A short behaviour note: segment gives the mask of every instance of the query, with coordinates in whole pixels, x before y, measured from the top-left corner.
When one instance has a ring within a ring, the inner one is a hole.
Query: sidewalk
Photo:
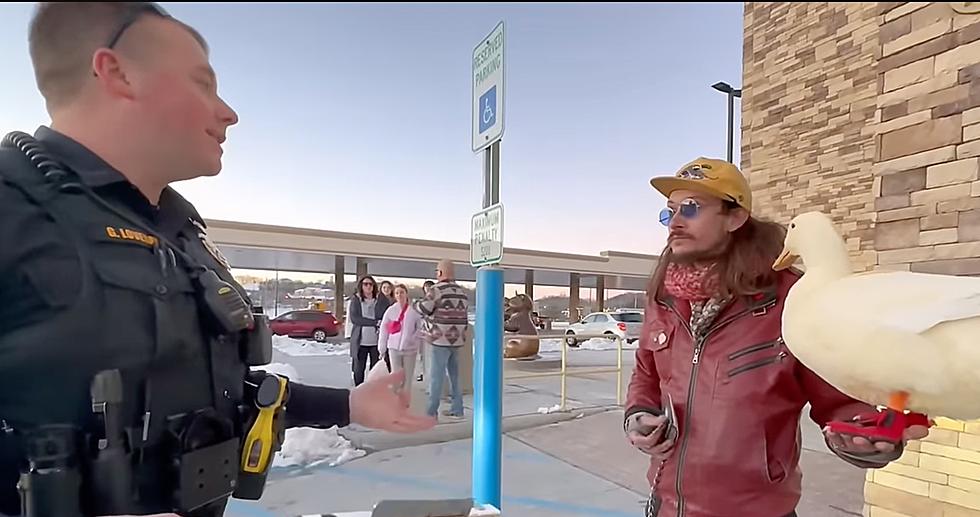
[[[557,425],[515,432],[510,435],[528,445],[562,460],[572,466],[637,493],[648,493],[649,486],[644,476],[648,463],[647,457],[638,453],[626,443],[622,436],[622,411],[610,411],[590,417]],[[800,517],[828,517],[861,516],[863,505],[864,471],[845,463],[825,449],[821,438],[817,449],[811,439],[806,439],[801,458],[801,466],[804,473],[803,497],[798,510]]]
[[[325,467],[278,469],[272,473],[265,495],[258,504],[236,503],[229,513],[237,517],[291,516],[306,513],[338,512],[369,509],[375,501],[385,498],[405,498],[410,499],[467,497],[471,495],[472,464],[471,460],[472,440],[461,440],[407,447],[392,447],[339,467]],[[502,483],[504,515],[528,517],[592,516],[613,517],[635,517],[641,513],[644,495],[572,464],[526,442],[531,431],[546,430],[545,435],[567,425],[574,425],[576,429],[604,426],[604,422],[591,420],[608,412],[574,421],[505,434],[502,440]],[[598,432],[585,442],[597,446],[605,433]]]
[[[568,380],[568,412],[538,414],[538,408],[550,408],[558,402],[559,379],[555,377],[505,381],[503,455],[503,512],[508,517],[551,517],[564,516],[639,517],[649,489],[644,476],[648,459],[630,447],[622,436],[622,410],[615,407],[615,374],[600,374]],[[341,432],[368,456],[337,467],[277,468],[272,471],[265,496],[258,502],[233,502],[227,514],[231,517],[270,517],[370,509],[377,500],[388,498],[414,499],[467,497],[471,494],[472,396],[464,397],[466,421],[440,424],[435,429],[412,436],[347,428]],[[804,450],[800,459],[804,475],[804,495],[798,512],[801,517],[837,517],[862,515],[864,472],[836,458],[825,448],[820,431],[804,414],[802,431]],[[292,363],[306,383],[340,386],[350,383],[349,365],[345,357],[279,357],[275,360]],[[571,366],[615,365],[615,352],[577,351],[569,355]],[[557,357],[530,362],[506,361],[504,373],[554,368]],[[632,370],[632,353],[624,354],[624,372]],[[623,383],[628,383],[629,375],[624,373]]]
[[[272,515],[281,516],[369,509],[377,500],[469,497],[471,493],[471,440],[458,440],[445,443],[387,450],[335,468],[296,469],[277,472],[260,504]],[[585,471],[505,435],[502,441],[502,486],[504,515],[527,517],[595,516],[610,517],[636,517],[640,512],[643,496]]]
[[[588,516],[601,517],[639,517],[648,489],[644,475],[647,465],[647,458],[627,445],[621,434],[622,412],[613,410],[563,422],[505,433],[503,440],[503,510],[505,516],[526,517]],[[231,517],[270,517],[369,509],[376,500],[387,498],[411,499],[467,497],[471,494],[471,439],[461,439],[447,442],[405,447],[392,443],[387,449],[337,467],[290,468],[273,470],[264,498],[258,503],[235,502],[228,510]],[[801,461],[804,472],[804,497],[798,512],[801,517],[840,517],[861,515],[864,473],[825,452],[805,449]]]

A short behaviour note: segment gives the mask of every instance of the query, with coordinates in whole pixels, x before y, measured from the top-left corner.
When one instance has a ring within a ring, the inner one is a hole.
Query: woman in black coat
[[[365,378],[367,368],[373,368],[379,359],[378,344],[378,329],[384,313],[390,304],[386,297],[380,295],[378,284],[372,276],[365,276],[358,281],[358,290],[351,300],[349,314],[352,324],[352,331],[350,343],[350,350],[352,361],[352,368],[355,386],[362,384]]]

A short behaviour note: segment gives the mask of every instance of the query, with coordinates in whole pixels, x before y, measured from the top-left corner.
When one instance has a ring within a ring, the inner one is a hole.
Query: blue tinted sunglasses
[[[676,211],[672,208],[668,207],[663,208],[659,214],[659,222],[663,225],[668,227],[675,214],[679,213],[679,214],[686,219],[693,219],[697,217],[700,211],[701,207],[696,200],[688,198],[684,200],[678,205],[678,209]]]

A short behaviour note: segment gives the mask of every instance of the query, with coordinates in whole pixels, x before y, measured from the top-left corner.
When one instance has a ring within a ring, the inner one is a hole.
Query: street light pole
[[[734,88],[726,82],[720,82],[712,85],[712,88],[726,94],[728,98],[728,129],[727,152],[727,161],[733,164],[734,126],[734,98],[741,98],[742,90]]]

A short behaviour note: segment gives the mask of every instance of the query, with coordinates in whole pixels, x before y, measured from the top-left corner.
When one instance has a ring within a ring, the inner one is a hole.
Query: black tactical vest
[[[83,432],[96,434],[89,385],[99,370],[120,369],[125,395],[123,405],[128,437],[135,451],[134,476],[140,494],[130,513],[155,513],[174,509],[174,489],[179,475],[172,461],[175,448],[198,449],[222,442],[240,453],[243,419],[243,381],[248,369],[242,358],[240,335],[219,335],[209,329],[200,307],[193,278],[194,267],[211,269],[249,300],[204,237],[204,223],[188,202],[171,190],[165,191],[160,203],[173,203],[188,214],[175,228],[154,228],[152,222],[139,219],[155,233],[143,231],[132,220],[139,217],[118,200],[102,198],[129,218],[119,216],[77,189],[65,188],[65,183],[79,180],[75,177],[48,179],[18,149],[0,148],[0,180],[28,200],[31,208],[15,221],[0,221],[4,225],[17,225],[19,238],[30,240],[43,232],[56,232],[61,245],[41,245],[11,271],[0,272],[5,278],[0,284],[0,300],[33,299],[30,315],[18,314],[16,301],[0,309],[0,411],[5,437],[0,439],[0,513],[18,515],[17,476],[24,457],[17,433],[41,424],[66,423],[78,426]],[[220,515],[223,499],[212,505],[212,514]],[[191,264],[172,248],[177,247],[198,264]],[[195,414],[201,417],[188,429]],[[238,452],[230,461],[239,462]]]

